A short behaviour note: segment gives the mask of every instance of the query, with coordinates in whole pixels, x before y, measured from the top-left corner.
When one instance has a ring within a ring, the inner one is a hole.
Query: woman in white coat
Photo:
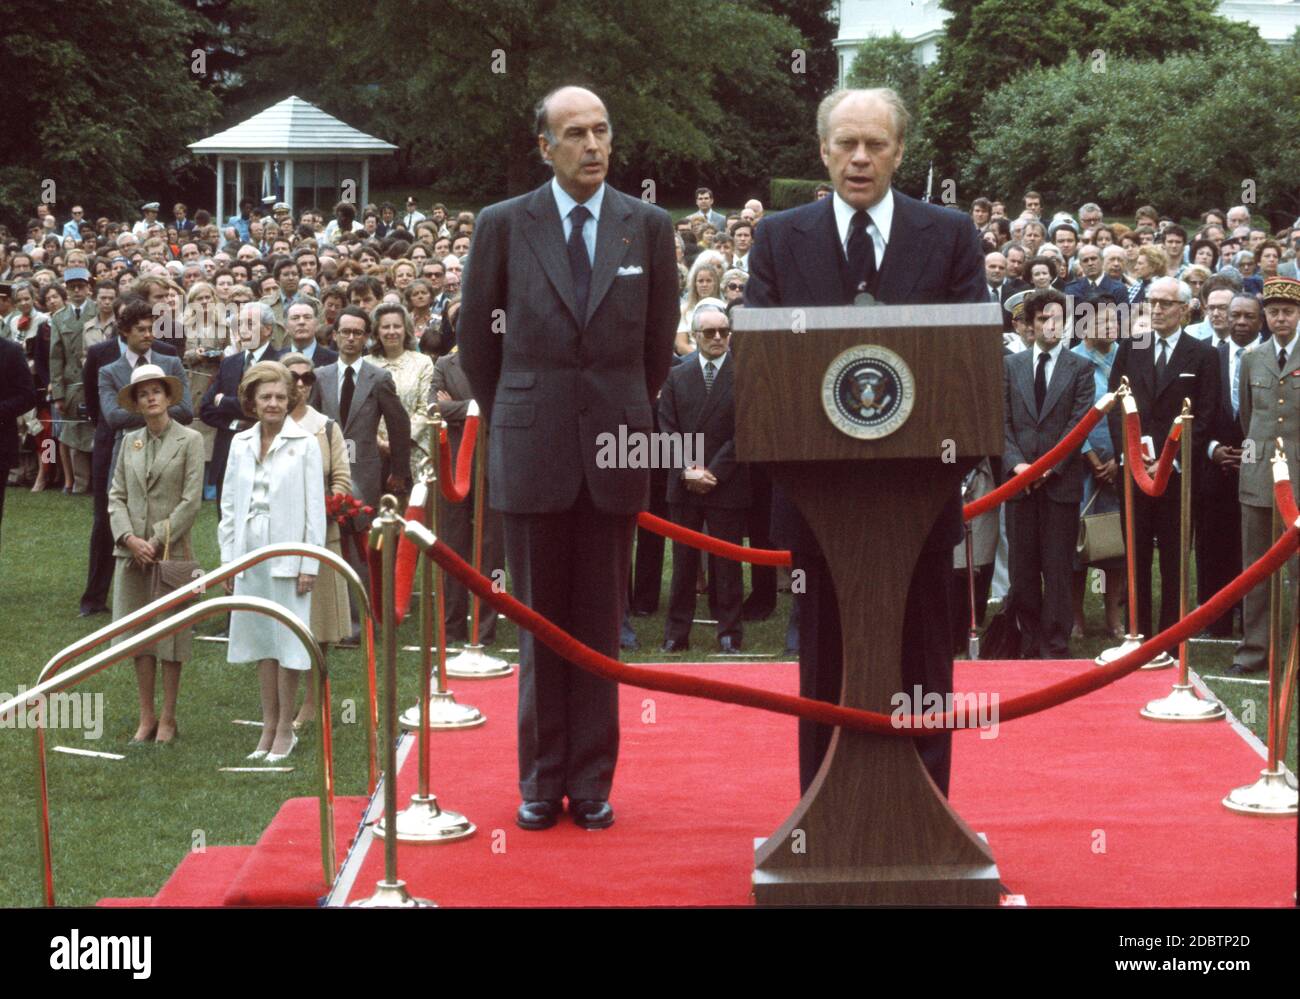
[[[289,417],[294,386],[289,371],[276,361],[261,361],[247,370],[238,389],[244,412],[258,423],[233,437],[223,485],[219,538],[222,562],[228,562],[267,544],[293,542],[324,546],[326,537],[322,460],[316,439]],[[262,738],[249,758],[277,762],[288,756],[298,741],[292,727],[299,676],[311,666],[306,647],[284,624],[262,615],[236,611],[231,616],[227,656],[230,663],[257,662],[259,666],[263,720]],[[285,556],[262,562],[241,572],[226,588],[237,594],[265,597],[291,611],[306,624],[310,622],[312,589],[318,572],[318,561],[298,556]]]

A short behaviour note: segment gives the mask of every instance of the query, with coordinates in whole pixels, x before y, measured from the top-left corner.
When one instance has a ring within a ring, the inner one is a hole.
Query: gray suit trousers
[[[506,549],[514,596],[585,644],[617,659],[623,599],[628,579],[635,515],[598,513],[584,486],[574,507],[564,512],[540,514],[505,514]],[[609,798],[619,745],[618,684],[592,674],[557,655],[521,627],[518,721],[518,745],[521,795],[524,800],[604,800]]]

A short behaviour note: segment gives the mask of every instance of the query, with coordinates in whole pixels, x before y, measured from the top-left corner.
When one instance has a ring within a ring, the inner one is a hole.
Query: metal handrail
[[[205,593],[210,588],[267,559],[289,555],[308,556],[331,566],[343,576],[353,596],[364,610],[366,653],[368,676],[367,692],[368,702],[367,732],[368,744],[368,794],[373,795],[378,783],[378,714],[373,616],[368,592],[353,568],[338,555],[320,546],[291,543],[278,543],[260,547],[195,579],[193,583],[163,596],[132,613],[116,620],[85,636],[54,655],[41,670],[37,682],[41,683],[80,655],[129,630],[137,624]]]
[[[256,596],[227,596],[204,601],[179,611],[118,645],[105,650],[66,671],[42,680],[34,687],[0,704],[0,717],[33,704],[39,704],[46,696],[72,687],[116,662],[133,657],[135,653],[153,646],[159,640],[200,620],[228,610],[243,610],[266,615],[278,620],[291,630],[307,649],[316,676],[322,735],[320,808],[322,861],[326,885],[332,885],[338,869],[333,821],[334,785],[332,741],[332,713],[325,657],[310,630],[297,616],[274,602]],[[55,905],[48,788],[48,776],[43,723],[33,726],[38,792],[40,806],[38,835],[42,854],[42,884],[47,907]]]

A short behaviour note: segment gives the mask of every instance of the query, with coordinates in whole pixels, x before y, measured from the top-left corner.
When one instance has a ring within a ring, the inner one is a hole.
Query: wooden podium
[[[844,658],[842,705],[891,714],[891,698],[902,689],[900,657],[905,598],[917,556],[943,505],[958,491],[961,472],[981,456],[1002,453],[1004,436],[1001,319],[995,304],[742,309],[733,314],[733,358],[736,363],[736,447],[739,460],[767,463],[774,480],[800,510],[821,547],[834,581],[842,627]],[[836,729],[818,776],[785,822],[757,847],[753,889],[757,904],[997,905],[1000,879],[991,853],[949,806],[927,773],[910,739]]]

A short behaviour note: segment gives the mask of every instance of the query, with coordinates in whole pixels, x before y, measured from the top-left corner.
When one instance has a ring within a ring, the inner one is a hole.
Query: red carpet
[[[475,836],[454,843],[399,847],[399,873],[412,892],[445,906],[550,906],[747,905],[754,838],[771,833],[796,802],[795,720],[748,709],[625,688],[621,693],[622,745],[613,801],[618,822],[605,832],[583,832],[566,820],[550,831],[529,834],[514,826],[517,780],[514,744],[515,680],[456,681],[455,694],[488,714],[488,725],[468,731],[434,733],[433,789],[443,807],[463,812],[479,827]],[[1227,723],[1176,726],[1144,721],[1136,712],[1147,700],[1167,693],[1173,671],[1139,674],[1052,711],[1006,724],[989,740],[972,731],[956,735],[952,803],[973,828],[987,835],[1005,884],[1033,906],[1287,906],[1294,890],[1295,823],[1238,817],[1218,804],[1225,791],[1254,779],[1263,762]],[[248,855],[216,850],[186,858],[155,904],[310,905],[321,894],[316,799],[295,799],[287,804]],[[1089,668],[1082,662],[958,663],[958,688],[995,693],[1003,700]],[[673,666],[790,693],[797,686],[793,664]],[[367,897],[382,876],[382,843],[372,844],[349,898]],[[362,807],[359,799],[339,799],[339,858],[343,858]],[[415,789],[416,759],[412,751],[398,779],[402,807]],[[105,899],[105,905],[151,904],[149,900]]]

